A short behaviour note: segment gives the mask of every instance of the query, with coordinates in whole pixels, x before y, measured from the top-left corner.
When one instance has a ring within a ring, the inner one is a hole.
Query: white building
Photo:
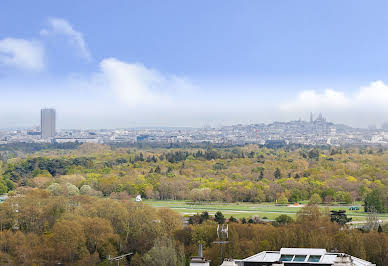
[[[192,257],[190,262],[190,266],[210,266],[210,260],[205,259],[204,257],[196,256],[197,257]]]
[[[306,266],[310,265],[323,266],[373,266],[376,264],[342,253],[334,253],[328,252],[324,249],[306,248],[283,248],[279,251],[264,251],[242,260],[234,260],[240,266]]]
[[[58,137],[54,139],[56,143],[73,143],[77,142],[82,143],[95,143],[97,144],[102,142],[103,141],[97,138],[82,138],[84,137],[77,138],[59,137]]]

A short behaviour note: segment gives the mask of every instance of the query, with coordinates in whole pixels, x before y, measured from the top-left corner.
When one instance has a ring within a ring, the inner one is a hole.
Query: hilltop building
[[[314,120],[313,114],[314,113],[310,112],[310,124],[317,123],[325,123],[327,122],[326,118],[321,114],[323,113],[319,113],[317,118]]]
[[[319,113],[318,117],[316,118],[314,122],[326,123],[324,122],[326,122],[326,118],[324,117],[323,117],[322,113]]]

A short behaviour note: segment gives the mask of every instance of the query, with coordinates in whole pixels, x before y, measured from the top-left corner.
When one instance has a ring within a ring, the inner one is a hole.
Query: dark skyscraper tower
[[[41,109],[41,136],[43,139],[54,138],[56,134],[56,113],[55,109],[51,109],[45,108],[46,109]]]

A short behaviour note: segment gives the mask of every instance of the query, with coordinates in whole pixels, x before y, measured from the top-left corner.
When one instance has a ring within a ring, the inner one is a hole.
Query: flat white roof
[[[280,254],[284,254],[301,255],[321,255],[321,256],[327,253],[326,250],[326,249],[306,248],[281,248],[280,250]]]
[[[277,262],[281,261],[282,256],[289,255],[294,256],[291,260],[287,261],[287,263],[300,263],[323,264],[333,264],[337,258],[347,254],[341,253],[328,253],[325,249],[311,248],[281,248],[281,251],[264,251],[249,257],[242,260],[235,260],[241,262]],[[361,259],[356,257],[350,256],[351,259],[355,266],[374,266],[375,264]],[[292,261],[295,256],[306,256],[305,261]],[[319,261],[313,260],[309,260],[310,256],[317,258],[319,255]]]

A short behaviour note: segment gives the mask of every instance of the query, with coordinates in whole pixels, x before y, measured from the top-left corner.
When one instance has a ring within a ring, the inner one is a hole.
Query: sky
[[[301,119],[308,120],[311,111],[316,115],[321,112],[330,121],[358,127],[377,126],[388,121],[388,32],[388,1],[341,0],[300,0],[296,1],[252,0],[227,1],[223,0],[166,0],[98,1],[2,0],[0,6],[0,128],[39,126],[41,108],[50,107],[57,109],[57,124],[59,128],[118,128],[176,126],[193,127],[230,125],[240,123],[266,123]]]

